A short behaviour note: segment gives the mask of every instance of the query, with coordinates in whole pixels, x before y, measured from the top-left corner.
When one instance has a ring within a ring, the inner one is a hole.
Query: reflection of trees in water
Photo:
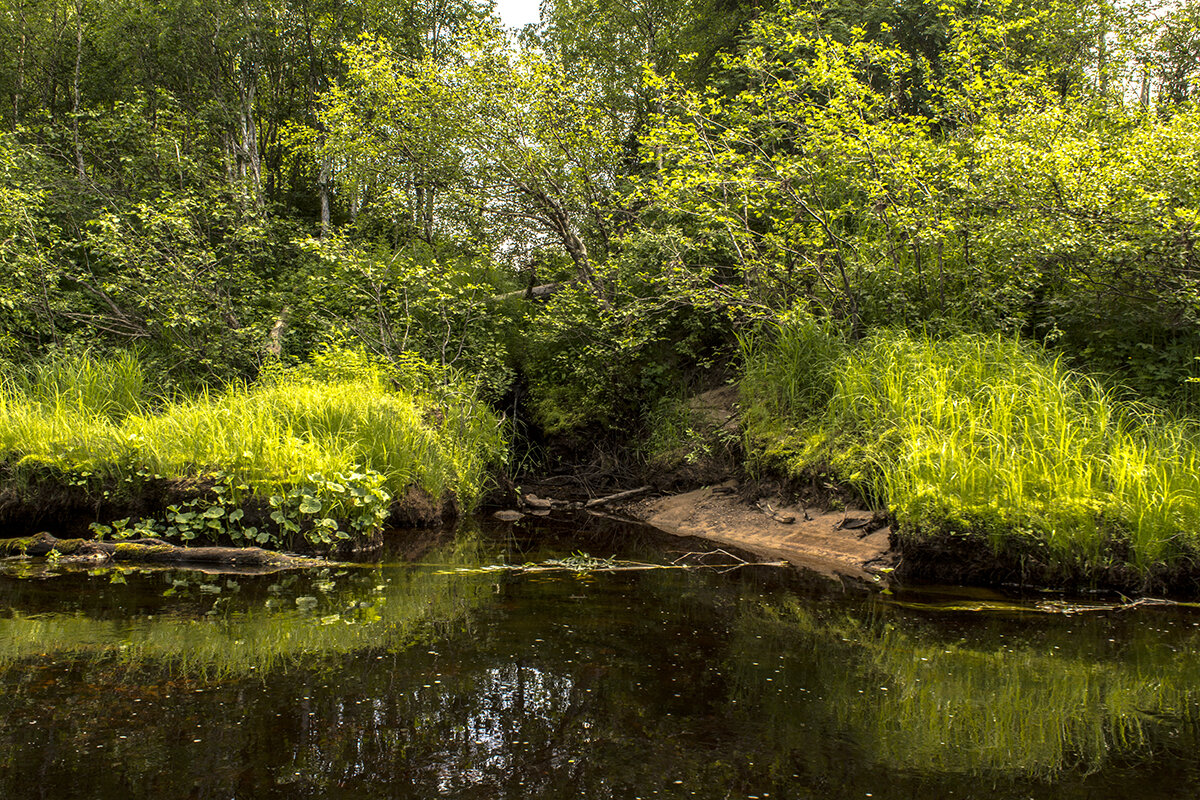
[[[726,725],[724,680],[719,669],[734,601],[724,581],[665,575],[523,577],[442,575],[426,570],[400,591],[393,580],[382,614],[395,614],[404,592],[420,595],[427,611],[415,633],[398,638],[382,635],[388,628],[366,624],[352,641],[335,632],[325,647],[302,636],[318,635],[326,605],[311,612],[304,627],[284,623],[298,615],[296,610],[229,614],[220,638],[199,647],[195,632],[213,623],[200,618],[127,622],[124,638],[106,629],[109,645],[135,643],[136,657],[117,647],[65,648],[52,659],[34,659],[36,648],[69,641],[71,631],[28,637],[17,647],[23,655],[6,677],[26,684],[0,698],[0,759],[49,776],[44,789],[59,796],[114,796],[279,797],[377,796],[426,798],[442,791],[459,797],[626,797],[657,787],[660,796],[723,796],[732,787],[749,792],[757,779]],[[231,659],[214,651],[218,641],[232,641],[237,638],[278,654],[290,640],[286,657]],[[104,753],[111,767],[94,778],[82,757]],[[35,736],[26,737],[19,720],[44,719]],[[0,782],[0,796],[21,780],[14,771]],[[86,619],[50,617],[44,622],[85,625]],[[287,588],[293,595],[313,591],[312,581]],[[130,636],[132,630],[160,628],[158,635]],[[12,620],[31,630],[35,619]],[[185,639],[200,649],[181,651]],[[200,658],[218,659],[205,670]]]

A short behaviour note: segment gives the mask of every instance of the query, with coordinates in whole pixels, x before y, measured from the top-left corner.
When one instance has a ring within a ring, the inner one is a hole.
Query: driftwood
[[[52,552],[66,557],[130,563],[167,564],[189,567],[243,567],[280,569],[294,567],[302,567],[324,562],[270,551],[255,547],[180,547],[158,539],[146,538],[112,542],[82,539],[59,539],[44,531],[31,537],[0,540],[0,555],[49,556]]]
[[[947,603],[923,603],[907,601],[893,601],[892,605],[909,609],[966,612],[1033,613],[1065,615],[1069,616],[1084,613],[1120,612],[1149,607],[1200,607],[1200,603],[1175,601],[1158,598],[1145,597],[1135,600],[1123,600],[1119,602],[1101,603],[1074,602],[1053,600],[1027,604],[1014,601],[977,601],[965,600]]]
[[[782,513],[774,508],[766,500],[760,500],[756,502],[756,507],[763,513],[772,519],[782,524],[791,524],[795,522],[795,515]]]
[[[474,567],[455,567],[442,570],[435,574],[491,573],[495,572],[518,573],[531,573],[565,571],[584,573],[662,570],[688,570],[713,569],[724,572],[745,567],[758,567],[762,566],[784,568],[790,565],[785,561],[749,562],[724,550],[717,550],[706,553],[687,553],[668,564],[660,564],[595,557],[580,553],[560,559],[551,559],[539,563],[513,564],[497,564]],[[726,563],[704,563],[703,558],[713,555],[722,555],[731,560]],[[686,563],[688,558],[695,558],[696,563]]]
[[[518,505],[521,510],[503,510],[494,512],[492,516],[502,521],[513,522],[520,520],[527,514],[540,517],[547,516],[554,511],[579,511],[584,510],[593,515],[607,516],[598,510],[603,506],[650,491],[651,486],[643,486],[635,489],[623,491],[604,497],[592,499],[586,502],[564,501],[551,498],[543,498],[531,493],[518,497]]]
[[[650,490],[651,486],[644,486],[634,489],[620,492],[604,497],[591,500],[585,503],[583,507],[586,509],[590,509],[594,508],[641,494]]]

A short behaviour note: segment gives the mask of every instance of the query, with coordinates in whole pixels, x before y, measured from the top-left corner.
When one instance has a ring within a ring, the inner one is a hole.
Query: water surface
[[[1050,615],[999,604],[996,595],[928,592],[866,597],[820,588],[783,569],[501,572],[496,565],[539,563],[581,552],[668,565],[693,544],[607,523],[584,521],[512,528],[470,524],[409,563],[411,535],[382,563],[259,576],[130,569],[81,569],[7,561],[0,583],[0,798],[929,798],[1175,798],[1199,788],[1200,612],[1183,608]]]

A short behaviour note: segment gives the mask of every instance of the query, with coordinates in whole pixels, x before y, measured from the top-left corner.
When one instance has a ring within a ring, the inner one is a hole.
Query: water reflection
[[[0,621],[0,797],[396,798],[659,797],[1176,797],[1183,786],[1200,784],[1194,757],[1200,716],[1199,615],[1183,609],[1068,617],[944,612],[780,587],[753,575],[671,572],[514,575],[447,571],[446,566],[526,561],[586,548],[594,554],[671,561],[671,545],[628,530],[586,532],[582,541],[555,529],[499,539],[476,530],[426,554],[422,565],[358,566],[276,576],[211,576],[130,572],[116,585],[108,574],[66,574],[47,579],[0,578],[0,604],[11,609]]]
[[[754,699],[772,691],[771,684],[782,679],[786,686],[768,718],[775,741],[804,739],[813,719],[847,737],[873,758],[903,771],[1000,775],[1017,774],[1052,779],[1067,773],[1089,775],[1151,755],[1194,753],[1200,713],[1200,662],[1195,657],[1198,640],[1196,613],[1178,612],[1045,619],[1032,614],[972,620],[971,615],[916,616],[877,605],[869,614],[841,609],[813,610],[791,600],[749,609],[738,629],[738,650],[756,655],[731,662],[740,692]],[[754,665],[777,663],[774,678]]]

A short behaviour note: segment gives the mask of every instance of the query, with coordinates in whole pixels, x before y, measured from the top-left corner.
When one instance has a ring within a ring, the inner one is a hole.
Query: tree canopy
[[[3,0],[0,4],[0,355],[17,364],[56,350],[136,348],[179,384],[252,376],[273,353],[298,359],[327,341],[351,339],[385,357],[412,351],[477,373],[495,398],[525,380],[544,420],[615,419],[731,355],[737,332],[800,308],[862,331],[878,325],[1005,332],[1034,338],[1161,401],[1188,403],[1200,338],[1195,239],[1200,206],[1197,5],[1101,0],[910,0],[860,3],[747,0],[548,0],[539,26],[507,32],[488,3],[372,0],[164,0]],[[536,284],[558,288],[545,303],[507,301]]]

